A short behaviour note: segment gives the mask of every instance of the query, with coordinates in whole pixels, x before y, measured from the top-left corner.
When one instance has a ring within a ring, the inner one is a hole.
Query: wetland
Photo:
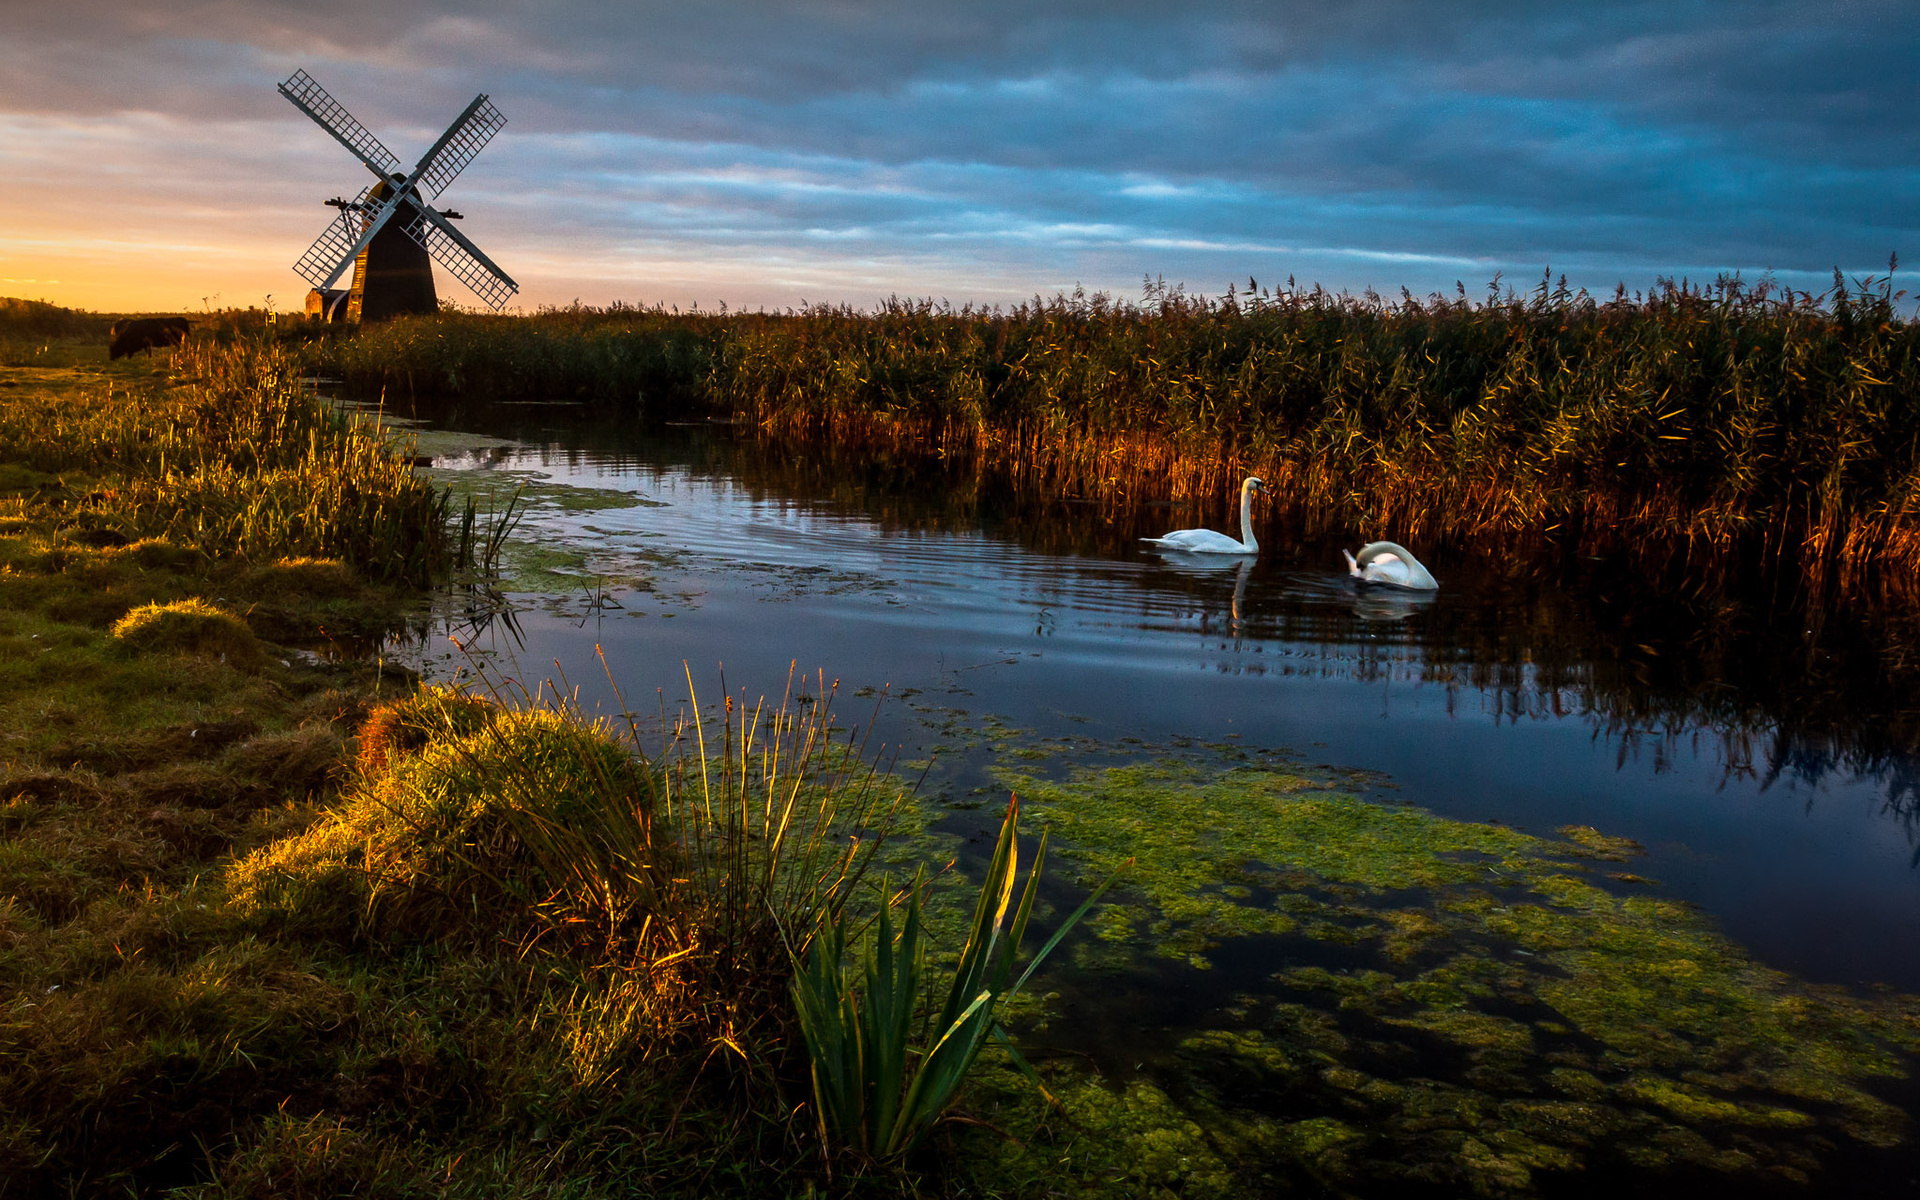
[[[1385,303],[1292,292],[1207,301],[1152,290],[1141,307],[1076,296],[988,314],[922,305],[726,316],[625,309],[409,320],[349,333],[220,313],[175,357],[110,365],[72,333],[106,318],[14,304],[0,346],[0,732],[9,748],[0,781],[0,1173],[21,1194],[520,1195],[1498,1196],[1912,1194],[1920,1043],[1920,652],[1907,566],[1915,542],[1913,338],[1878,281],[1819,297],[1674,288],[1602,305],[1544,283],[1535,295]],[[1011,794],[1026,862],[1047,830],[1031,940],[1068,933],[1001,1015],[1018,1054],[990,1045],[931,1131],[879,1157],[819,1119],[788,985],[808,931],[844,928],[871,972],[881,900],[919,878],[932,972],[952,971],[982,878],[998,878]],[[1193,558],[1141,544],[1172,527],[1227,527],[1240,473],[1275,479],[1257,560]],[[1383,535],[1412,544],[1442,582],[1433,595],[1355,588],[1338,552]]]
[[[1082,1186],[1197,1194],[1306,1189],[1566,1194],[1661,1179],[1732,1190],[1833,1181],[1896,1195],[1915,1170],[1906,1130],[1920,971],[1912,709],[1896,625],[1721,594],[1648,595],[1629,563],[1445,552],[1428,560],[1444,585],[1433,597],[1355,589],[1332,538],[1263,515],[1261,558],[1215,562],[1141,547],[1139,536],[1220,519],[1225,504],[1183,504],[1139,481],[1129,502],[1040,494],[990,470],[928,456],[829,454],[721,424],[639,427],[581,405],[460,403],[414,411],[431,475],[462,493],[522,498],[499,610],[444,609],[430,632],[389,650],[431,678],[480,671],[535,681],[563,675],[590,704],[683,712],[702,697],[781,695],[796,668],[877,703],[870,740],[891,746],[929,812],[927,852],[970,865],[1010,791],[1054,831],[1058,907],[1123,864],[1120,884],[1031,1005],[1024,1042],[1070,1094]],[[1004,1152],[989,1178],[1039,1167]]]

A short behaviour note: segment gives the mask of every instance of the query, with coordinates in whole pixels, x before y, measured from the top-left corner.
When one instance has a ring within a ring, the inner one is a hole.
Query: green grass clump
[[[499,709],[489,700],[464,689],[424,686],[413,692],[373,707],[358,732],[358,767],[363,777],[374,780],[384,774],[393,760],[419,751],[436,737],[457,739],[473,735],[489,724]]]
[[[266,665],[268,658],[262,642],[240,617],[198,597],[164,603],[149,603],[131,611],[114,624],[110,632],[117,639],[142,651],[193,654],[230,663],[241,670],[256,671]]]
[[[522,835],[531,828],[552,826],[588,837],[647,844],[655,801],[653,778],[605,729],[540,710],[500,710],[465,732],[456,725],[473,710],[441,699],[412,707],[451,715],[439,737],[430,737],[413,753],[393,753],[394,739],[338,806],[309,831],[264,848],[236,864],[230,880],[233,902],[242,913],[269,918],[276,924],[353,930],[358,923],[379,937],[441,935],[458,927],[528,936],[525,923],[570,886]],[[659,871],[662,863],[631,863],[634,871]]]

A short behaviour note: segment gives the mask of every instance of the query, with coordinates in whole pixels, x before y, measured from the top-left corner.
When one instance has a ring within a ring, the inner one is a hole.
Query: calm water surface
[[[1444,586],[1434,597],[1358,592],[1345,577],[1336,543],[1303,545],[1272,528],[1257,562],[1164,554],[1138,544],[1137,533],[1231,516],[1145,503],[1132,513],[976,493],[956,499],[933,476],[882,463],[852,473],[732,443],[724,431],[614,427],[557,406],[499,406],[440,415],[439,422],[513,443],[439,455],[436,467],[630,494],[648,503],[613,510],[537,505],[521,530],[546,543],[588,549],[592,571],[650,578],[652,591],[612,588],[620,608],[592,605],[589,590],[523,608],[517,640],[496,629],[482,643],[531,679],[562,671],[594,699],[608,696],[596,645],[636,709],[662,688],[669,707],[685,699],[687,667],[701,690],[780,694],[793,665],[839,680],[842,696],[867,688],[1005,721],[1043,736],[1220,740],[1297,750],[1310,762],[1380,771],[1403,799],[1448,816],[1499,821],[1539,834],[1577,823],[1643,842],[1648,854],[1633,869],[1703,908],[1764,961],[1816,980],[1920,990],[1920,867],[1916,866],[1915,757],[1899,742],[1910,701],[1846,635],[1806,644],[1766,624],[1703,638],[1700,610],[1663,611],[1634,595],[1632,579],[1516,580],[1511,564],[1428,559]],[[877,734],[909,754],[938,739],[901,704],[883,707]],[[444,670],[450,644],[438,639],[423,655]]]

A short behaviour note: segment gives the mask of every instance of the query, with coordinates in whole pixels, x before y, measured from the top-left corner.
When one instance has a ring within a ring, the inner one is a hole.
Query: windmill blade
[[[409,220],[403,230],[427,251],[433,259],[472,290],[481,300],[497,311],[518,291],[518,285],[469,240],[450,225],[442,215],[430,208],[420,208],[418,218]]]
[[[353,259],[352,247],[355,233],[346,214],[342,214],[328,225],[296,263],[293,269],[316,289],[326,290]]]
[[[331,223],[294,268],[319,289],[326,290],[348,269],[400,207],[404,193],[394,192],[371,205],[365,203],[372,186],[361,192],[354,205],[342,210],[340,218]],[[357,231],[349,214],[357,209],[367,215],[365,225]]]
[[[480,94],[419,161],[413,174],[431,197],[443,191],[473,159],[490,139],[507,123],[505,117],[492,105],[487,94]]]
[[[277,85],[279,92],[339,141],[382,180],[399,171],[402,162],[302,69],[297,71],[289,80]]]
[[[353,248],[360,232],[359,224],[349,213],[355,209],[344,207],[335,220],[331,221],[294,266],[294,270],[316,288],[323,290],[331,286],[357,253]],[[355,204],[363,202],[368,188],[356,198]]]

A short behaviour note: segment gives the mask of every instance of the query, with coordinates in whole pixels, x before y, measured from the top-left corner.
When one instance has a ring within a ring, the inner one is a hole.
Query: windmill
[[[437,306],[430,262],[437,262],[496,311],[518,291],[518,285],[450,223],[462,214],[433,208],[427,201],[444,190],[506,122],[485,93],[478,96],[407,173],[401,173],[401,161],[302,69],[278,87],[278,91],[349,150],[376,178],[351,200],[337,197],[325,202],[341,211],[293,267],[316,289],[309,299],[310,313],[318,296],[325,308],[330,289],[351,264],[355,271],[345,302],[347,321],[375,320],[405,312],[434,312]]]

